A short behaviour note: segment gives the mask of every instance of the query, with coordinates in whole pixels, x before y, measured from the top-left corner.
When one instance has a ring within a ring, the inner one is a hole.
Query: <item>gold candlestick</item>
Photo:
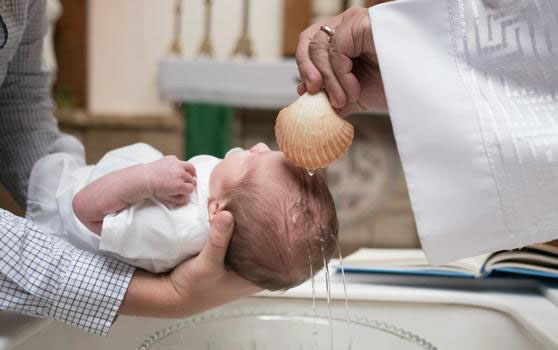
[[[182,56],[183,52],[181,43],[182,21],[182,0],[175,0],[174,26],[173,40],[170,47],[169,53],[173,55]]]
[[[237,42],[234,50],[231,56],[243,56],[249,58],[253,56],[253,51],[250,37],[249,36],[249,16],[250,12],[249,10],[250,4],[250,0],[243,0],[243,15],[242,30],[241,35]]]
[[[205,28],[203,39],[199,50],[198,55],[201,56],[213,57],[214,53],[213,45],[211,41],[211,0],[205,0]]]

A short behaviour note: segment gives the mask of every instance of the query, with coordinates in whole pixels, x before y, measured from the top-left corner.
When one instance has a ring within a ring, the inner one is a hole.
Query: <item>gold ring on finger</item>
[[[335,34],[335,29],[333,29],[330,27],[326,25],[322,25],[321,27],[320,25],[320,30],[324,32],[328,35],[328,42],[332,43],[331,42],[332,38]]]

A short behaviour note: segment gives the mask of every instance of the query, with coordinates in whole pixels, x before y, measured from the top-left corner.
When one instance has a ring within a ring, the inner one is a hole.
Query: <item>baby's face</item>
[[[266,144],[259,143],[247,150],[232,151],[213,170],[210,177],[210,198],[218,199],[223,197],[225,185],[232,184],[242,179],[247,172],[253,171],[255,178],[255,182],[265,185],[271,181],[281,184],[286,183],[290,178],[288,175],[287,161],[282,152],[278,151],[272,151]]]

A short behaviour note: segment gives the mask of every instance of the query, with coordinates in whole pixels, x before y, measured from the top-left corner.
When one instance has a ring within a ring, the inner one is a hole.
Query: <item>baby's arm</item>
[[[103,219],[107,214],[119,211],[130,205],[150,197],[154,197],[168,205],[182,205],[186,203],[190,194],[196,186],[196,175],[194,166],[190,163],[178,160],[175,156],[167,156],[159,160],[146,164],[139,164],[109,173],[89,184],[75,195],[72,204],[75,215],[86,227],[101,236]]]

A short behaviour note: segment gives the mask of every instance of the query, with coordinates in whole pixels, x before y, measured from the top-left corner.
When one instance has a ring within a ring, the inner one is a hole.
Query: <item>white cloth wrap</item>
[[[558,6],[554,0],[511,1],[498,0],[401,0],[372,7],[369,11],[375,44],[398,148],[401,157],[422,247],[431,263],[438,264],[495,250],[513,248],[558,237]]]
[[[116,213],[109,214],[104,218],[101,238],[87,229],[73,213],[72,202],[74,195],[86,185],[109,172],[140,163],[147,163],[164,157],[161,153],[147,144],[139,143],[110,151],[95,166],[86,166],[80,158],[70,153],[54,153],[41,159],[34,167],[30,181],[28,217],[51,234],[59,235],[80,248],[95,252],[102,252],[116,257],[133,265],[152,272],[161,272],[168,271],[184,260],[199,253],[205,244],[209,230],[208,210],[209,178],[211,172],[220,159],[209,156],[197,156],[188,160],[196,167],[197,177],[197,186],[187,205],[176,208],[169,208],[157,200],[152,198],[134,204]]]

